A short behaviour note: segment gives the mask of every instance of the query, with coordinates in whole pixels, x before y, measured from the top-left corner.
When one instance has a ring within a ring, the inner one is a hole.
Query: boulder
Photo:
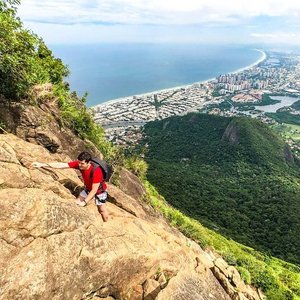
[[[229,274],[229,278],[231,281],[231,282],[235,287],[240,288],[241,288],[244,283],[242,282],[241,277],[239,273],[236,268],[232,267],[234,266],[229,266],[227,270],[228,274]]]
[[[19,164],[19,162],[16,156],[16,154],[12,147],[5,141],[0,139],[0,161],[3,162]],[[0,137],[1,139],[1,135]]]
[[[157,300],[173,299],[176,300],[194,299],[205,300],[230,300],[230,298],[224,290],[219,284],[214,275],[210,271],[204,276],[198,276],[195,272],[191,272],[186,270],[180,270],[175,277],[171,278],[166,288],[161,291],[158,295],[156,299]]]
[[[146,300],[152,300],[156,299],[157,296],[161,289],[160,286],[159,282],[153,279],[147,279],[143,285],[143,291],[144,291],[143,295],[143,299]]]
[[[123,192],[132,197],[139,200],[142,200],[146,193],[146,191],[139,179],[139,178],[127,170],[123,168],[120,172],[118,180],[119,184],[118,185]]]
[[[160,285],[160,288],[163,289],[167,286],[168,283],[166,278],[164,274],[165,273],[161,273],[157,280]]]

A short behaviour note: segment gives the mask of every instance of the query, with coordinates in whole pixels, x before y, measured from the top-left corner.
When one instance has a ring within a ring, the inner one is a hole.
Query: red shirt
[[[107,187],[106,186],[105,181],[104,183],[103,173],[100,167],[97,167],[95,170],[92,178],[90,178],[90,174],[93,168],[93,165],[92,165],[86,170],[80,170],[78,160],[74,161],[72,161],[68,163],[69,167],[74,169],[78,169],[81,172],[85,186],[90,192],[92,189],[92,185],[95,183],[102,183],[102,190],[101,188],[101,184],[99,190],[98,189],[97,194],[101,193],[101,192],[106,190]]]

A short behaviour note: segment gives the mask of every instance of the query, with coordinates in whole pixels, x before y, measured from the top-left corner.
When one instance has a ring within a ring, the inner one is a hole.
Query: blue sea
[[[60,58],[69,66],[71,73],[68,79],[72,90],[76,91],[79,96],[88,91],[87,105],[92,106],[110,100],[127,96],[141,94],[162,89],[180,86],[213,78],[221,74],[229,73],[252,64],[263,55],[252,48],[243,46],[211,46],[196,44],[100,44],[96,45],[56,45],[50,46],[55,56]]]

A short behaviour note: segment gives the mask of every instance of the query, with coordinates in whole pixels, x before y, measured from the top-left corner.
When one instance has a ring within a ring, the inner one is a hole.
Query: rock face
[[[235,125],[237,124],[230,123],[227,127],[223,135],[222,140],[228,140],[229,142],[230,143],[236,145],[234,144],[239,144],[239,139],[240,139],[237,126]]]
[[[30,169],[30,164],[34,161],[67,161],[69,157],[59,154],[52,154],[42,146],[27,142],[11,134],[1,134],[0,139],[0,254],[0,287],[0,299],[6,300],[17,299],[131,299],[195,299],[204,300],[237,299],[260,299],[257,293],[252,298],[241,288],[237,294],[237,287],[243,287],[238,274],[234,268],[221,265],[220,261],[205,252],[195,243],[167,224],[165,220],[139,200],[134,198],[110,184],[108,190],[114,202],[107,204],[110,215],[110,221],[104,224],[93,202],[86,207],[78,207],[74,202],[74,192],[81,182],[74,170]],[[229,279],[225,284],[215,270]],[[133,191],[141,191],[135,181]]]
[[[144,187],[140,184],[138,178],[133,174],[127,170],[123,168],[120,172],[119,179],[119,183],[120,189],[126,193],[127,194],[136,199],[140,199],[140,201],[144,197],[146,192]]]
[[[285,145],[284,152],[284,157],[286,161],[293,163],[295,163],[295,159],[293,154],[291,150],[288,146],[289,145]]]
[[[63,153],[75,158],[76,158],[79,152],[86,150],[87,147],[95,156],[100,157],[102,156],[95,146],[87,140],[84,141],[75,136],[72,131],[62,125],[62,117],[58,105],[58,101],[53,95],[51,84],[44,84],[46,85],[37,86],[32,92],[37,105],[30,105],[29,101],[11,103],[5,99],[0,98],[0,115],[1,127],[5,126],[5,130],[16,135],[25,140],[40,145],[49,150],[50,153]]]

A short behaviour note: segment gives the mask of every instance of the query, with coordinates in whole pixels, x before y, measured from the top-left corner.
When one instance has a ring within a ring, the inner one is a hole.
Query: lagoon
[[[300,99],[298,97],[282,96],[271,96],[271,99],[277,100],[281,101],[279,103],[263,106],[255,106],[255,109],[265,112],[275,113],[277,110],[283,107],[291,106],[294,103]]]

